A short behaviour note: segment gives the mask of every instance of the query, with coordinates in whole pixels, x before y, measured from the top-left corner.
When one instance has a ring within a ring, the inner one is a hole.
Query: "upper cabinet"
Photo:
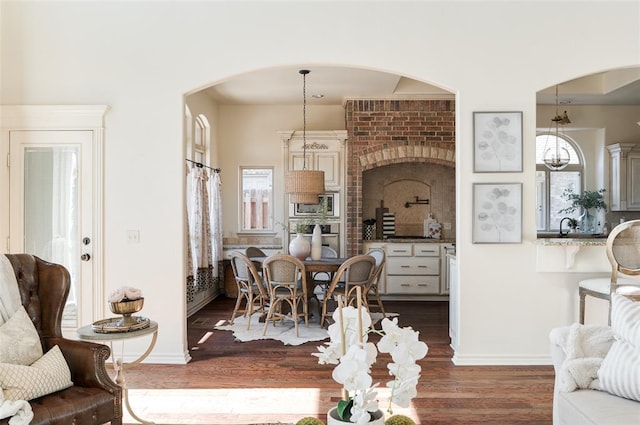
[[[630,143],[617,143],[607,146],[611,157],[610,168],[611,175],[610,184],[610,211],[635,211],[640,210],[640,144]]]
[[[302,170],[305,166],[309,170],[320,170],[325,172],[325,186],[328,191],[340,191],[345,182],[344,161],[344,154],[346,146],[347,132],[343,130],[336,130],[332,131],[306,131],[306,150],[304,144],[302,131],[280,131],[279,133],[284,143],[285,153],[285,161],[288,170]],[[305,150],[306,152],[306,164],[305,163]]]

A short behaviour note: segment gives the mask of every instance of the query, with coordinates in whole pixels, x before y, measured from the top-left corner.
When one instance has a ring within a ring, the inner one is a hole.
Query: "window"
[[[240,171],[241,179],[240,216],[240,232],[271,232],[273,228],[273,168],[259,168],[241,167]]]
[[[570,206],[570,202],[566,201],[562,196],[564,189],[570,189],[576,193],[582,193],[584,161],[580,150],[577,144],[565,136],[552,134],[544,134],[536,136],[536,222],[538,231],[552,231],[559,230],[560,220],[568,214],[559,213],[560,210]],[[570,165],[559,171],[552,171],[546,167],[543,161],[544,153],[547,149],[555,147],[555,142],[569,151],[570,157]],[[576,211],[573,215],[576,219],[580,212]]]

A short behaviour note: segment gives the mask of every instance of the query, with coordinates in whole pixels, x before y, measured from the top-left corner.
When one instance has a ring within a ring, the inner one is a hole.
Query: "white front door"
[[[71,288],[63,316],[63,327],[68,331],[92,322],[102,311],[96,311],[95,300],[101,297],[95,284],[93,251],[94,247],[93,223],[94,219],[94,175],[92,166],[94,134],[92,130],[72,131],[20,131],[9,131],[10,175],[10,252],[15,253],[23,252],[35,255],[47,261],[64,265],[71,275]]]

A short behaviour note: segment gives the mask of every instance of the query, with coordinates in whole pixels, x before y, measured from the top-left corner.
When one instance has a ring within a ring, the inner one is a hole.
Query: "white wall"
[[[156,362],[181,362],[186,358],[185,334],[183,169],[182,124],[184,94],[234,75],[260,68],[291,64],[332,64],[373,68],[431,82],[457,93],[457,216],[461,317],[459,360],[464,363],[532,363],[548,361],[548,332],[553,326],[570,323],[578,317],[573,305],[577,296],[575,276],[535,273],[534,142],[536,123],[535,94],[538,90],[583,75],[618,67],[639,65],[638,2],[582,1],[554,2],[552,14],[546,2],[369,2],[365,8],[361,2],[66,2],[0,2],[1,82],[3,104],[107,104],[112,106],[105,123],[105,277],[108,287],[117,287],[121,281],[136,282],[148,295],[144,313],[160,322],[159,341],[150,359]],[[475,245],[471,243],[472,182],[522,182],[524,186],[524,242],[518,245]],[[524,169],[523,173],[474,174],[472,163],[472,111],[522,110],[524,118]],[[140,245],[126,244],[126,229],[140,228]],[[563,49],[551,48],[561,41]]]

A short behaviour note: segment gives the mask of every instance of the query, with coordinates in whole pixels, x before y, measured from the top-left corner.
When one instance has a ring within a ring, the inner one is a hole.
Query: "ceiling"
[[[441,88],[406,77],[395,74],[364,69],[330,66],[309,66],[310,72],[307,76],[307,104],[312,105],[342,105],[347,99],[454,99],[454,94]],[[289,66],[259,70],[237,76],[205,89],[206,93],[222,105],[302,105],[302,76],[299,72],[300,67]],[[595,74],[559,84],[559,103],[581,105],[640,105],[640,68],[629,68]],[[537,104],[555,104],[555,85],[537,93]],[[313,97],[322,94],[322,98]]]

